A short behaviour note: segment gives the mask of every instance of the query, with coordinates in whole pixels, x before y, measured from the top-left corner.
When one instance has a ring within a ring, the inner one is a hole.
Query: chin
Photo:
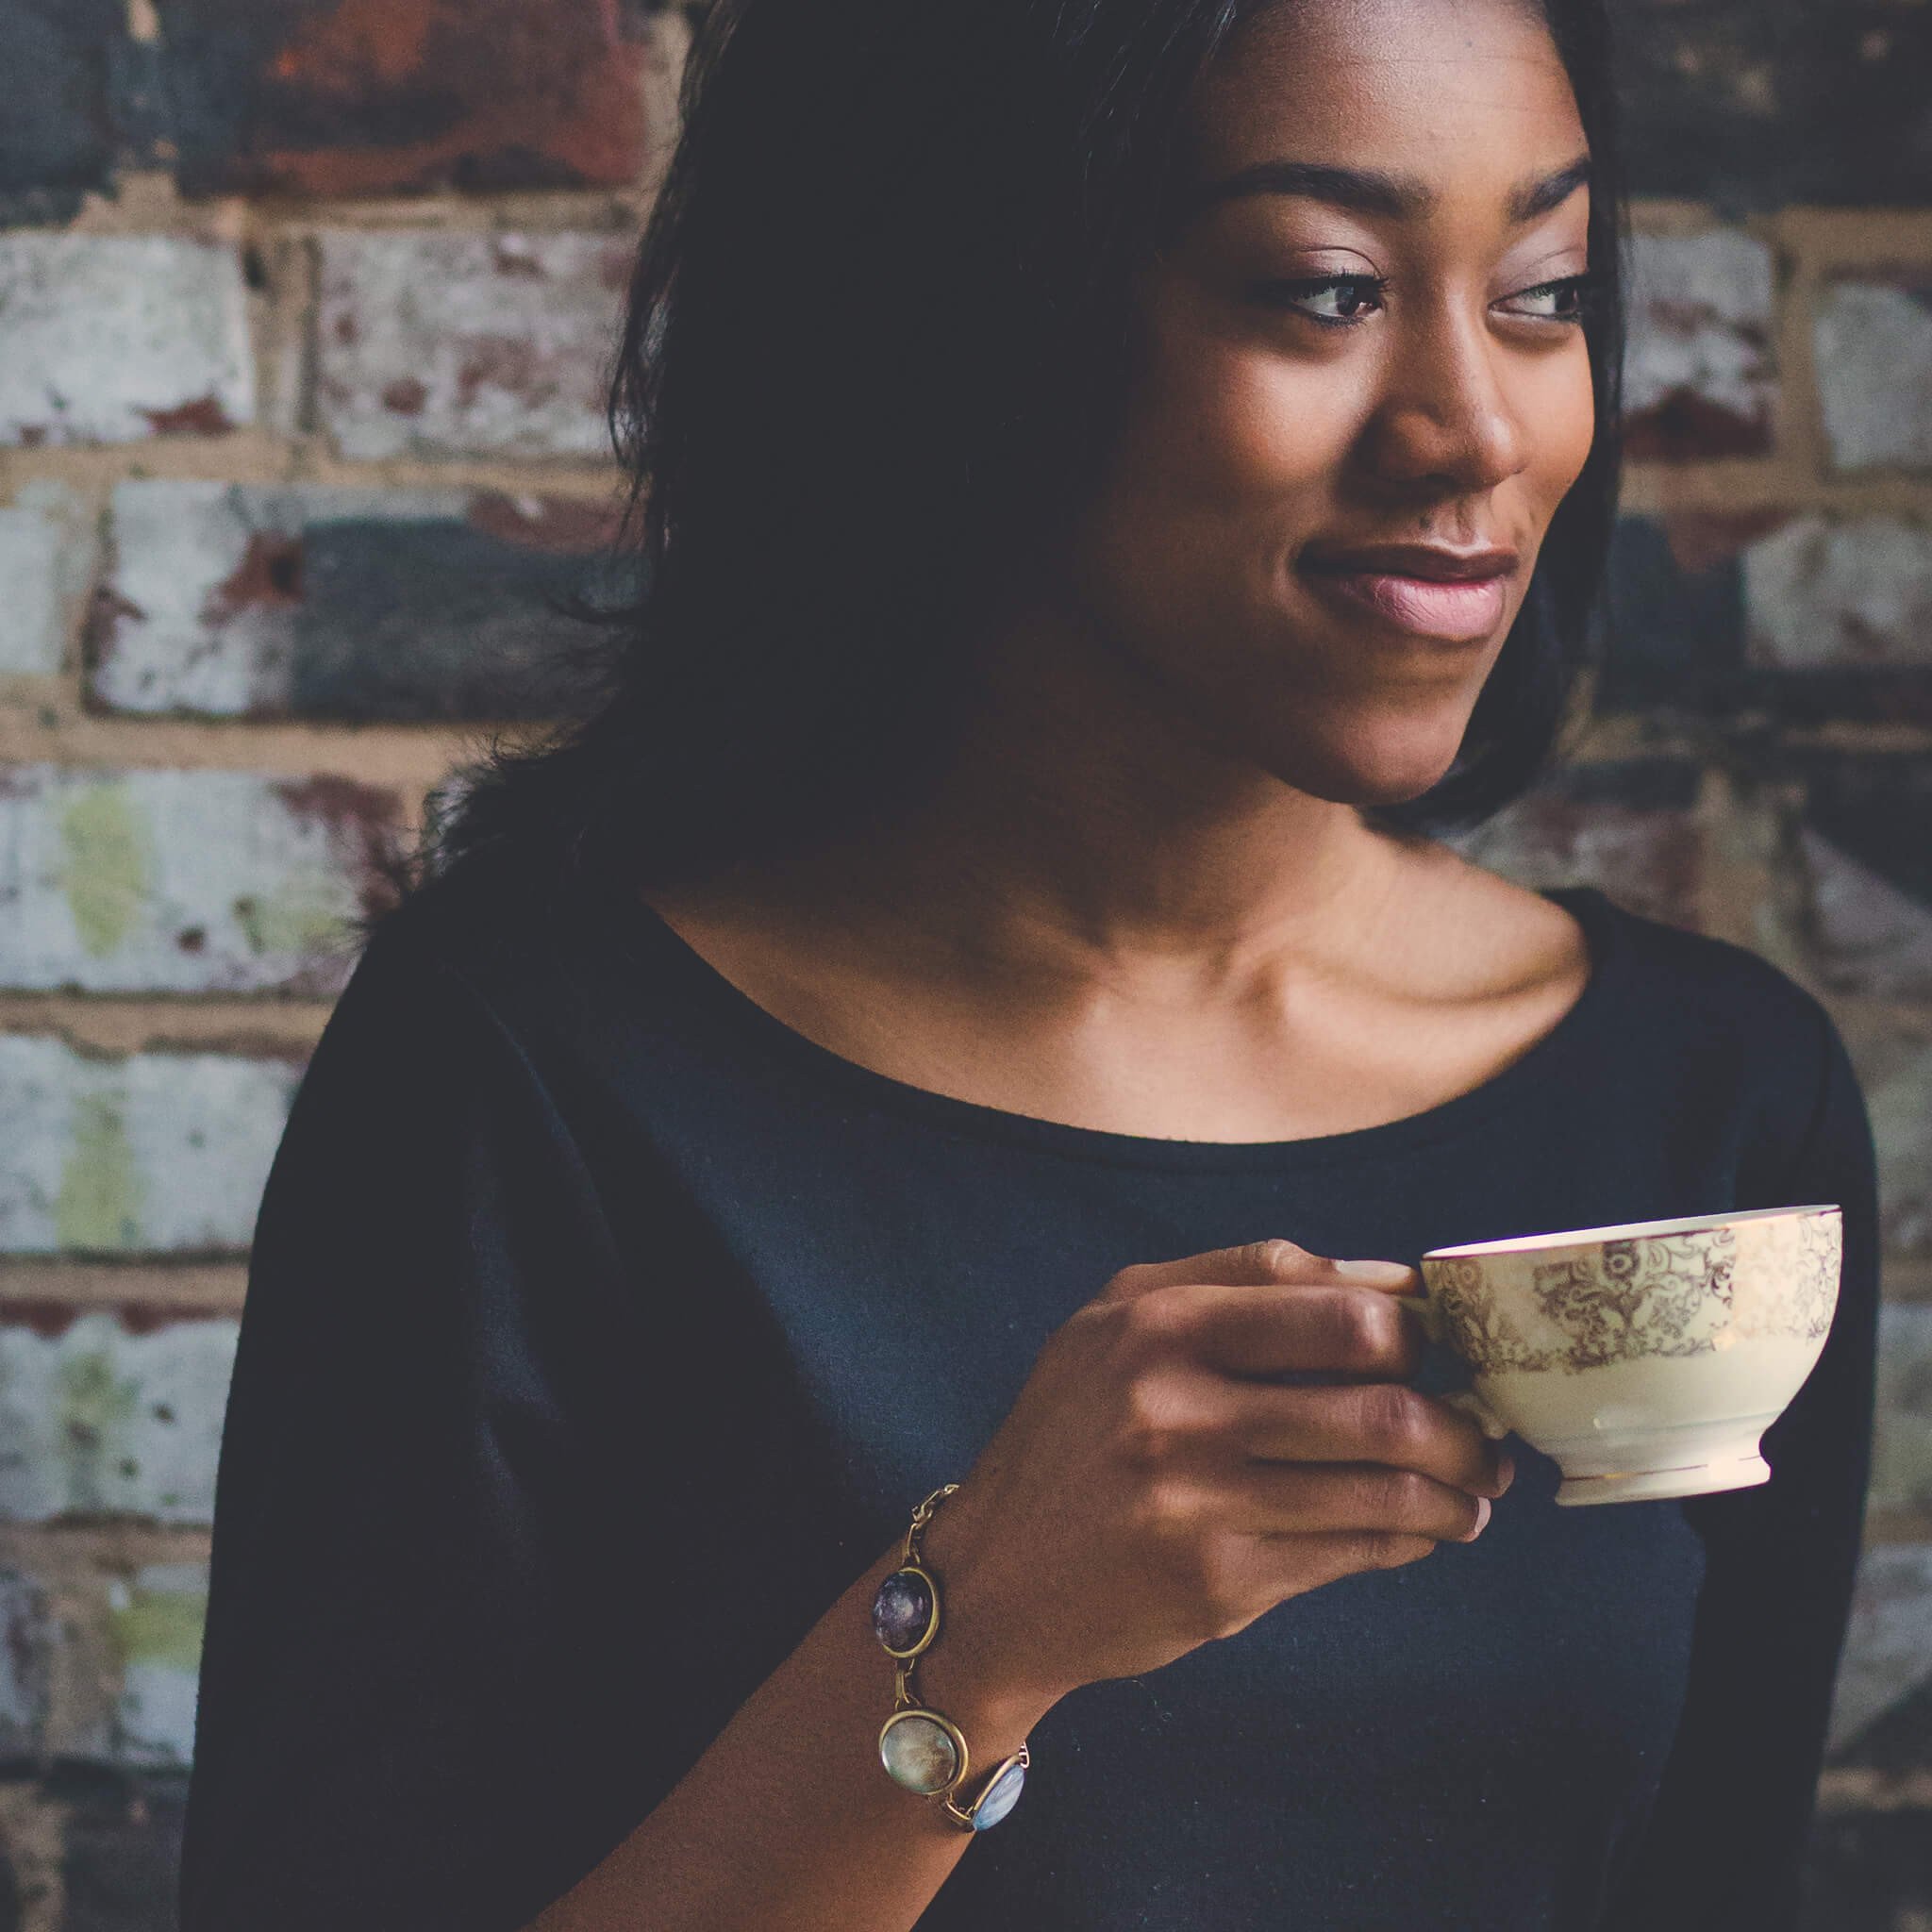
[[[1278,747],[1266,763],[1283,781],[1315,797],[1357,807],[1390,807],[1406,803],[1427,792],[1448,773],[1460,748],[1467,724],[1467,709],[1459,708],[1454,719],[1437,719],[1400,729],[1383,721],[1374,725],[1325,733],[1290,747]]]

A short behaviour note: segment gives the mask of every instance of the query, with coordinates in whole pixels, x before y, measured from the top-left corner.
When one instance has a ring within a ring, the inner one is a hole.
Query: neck
[[[1140,967],[1238,977],[1258,962],[1304,958],[1312,965],[1357,957],[1390,915],[1399,881],[1413,873],[1398,842],[1364,825],[1356,808],[1301,791],[1207,737],[1133,662],[1091,640],[1021,624],[982,657],[963,721],[923,795],[907,809],[787,869],[779,889],[797,906],[1023,970],[1115,976]]]

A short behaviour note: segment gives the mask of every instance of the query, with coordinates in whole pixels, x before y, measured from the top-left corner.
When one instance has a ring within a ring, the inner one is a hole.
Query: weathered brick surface
[[[1577,883],[1596,885],[1630,910],[1689,927],[1696,927],[1704,847],[1694,815],[1698,788],[1697,770],[1676,761],[1656,760],[1575,768],[1559,774],[1478,828],[1453,841],[1473,860],[1531,888]]]
[[[1742,558],[1748,650],[1754,661],[1783,669],[1932,666],[1932,531],[1922,522],[1888,515],[1841,520],[1812,514],[1796,518],[1747,547]]]
[[[1815,317],[1814,337],[1820,402],[1833,464],[1847,473],[1887,467],[1932,471],[1932,266],[1883,275],[1868,272],[1836,280],[1821,294]]]
[[[49,1790],[63,1803],[62,1932],[173,1932],[176,1923],[174,1891],[186,1803],[186,1777],[180,1773],[128,1774],[74,1767],[50,1781]]]
[[[8,1152],[0,1168],[0,1254],[234,1253],[247,1247],[258,1194],[301,1070],[290,1059],[211,1053],[151,1053],[110,1058],[78,1053],[58,1040],[29,1035],[0,1035],[0,1142]]]
[[[317,992],[340,987],[353,959],[355,920],[380,901],[384,890],[377,867],[384,828],[400,815],[391,794],[339,779],[275,779],[247,773],[152,771],[94,772],[39,765],[0,772],[0,988],[116,991]]]
[[[99,706],[126,711],[327,719],[525,718],[554,714],[558,699],[556,650],[579,628],[558,611],[558,599],[599,590],[602,573],[594,569],[613,519],[599,504],[481,492],[253,487],[205,482],[127,481],[115,491],[110,533],[112,568],[92,625],[89,690]]]
[[[453,185],[471,189],[625,184],[641,171],[644,137],[635,46],[625,38],[621,0],[158,0],[183,185],[192,192],[243,191],[337,195]]]
[[[121,1676],[113,1717],[113,1751],[117,1762],[185,1766],[192,1760],[196,1683],[207,1608],[208,1576],[205,1564],[166,1563],[144,1566],[126,1580],[113,1579],[107,1587],[108,1628]]]
[[[1853,1749],[1867,1727],[1932,1677],[1932,1545],[1904,1544],[1867,1549],[1860,1560],[1857,1590],[1833,1705],[1828,1749],[1836,1756]]]
[[[1615,0],[1628,146],[1634,186],[1640,194],[1707,200],[1727,210],[1770,209],[1786,203],[1907,204],[1932,201],[1932,147],[1924,75],[1932,69],[1932,23],[1920,0],[1863,0],[1852,7],[1796,0]]]
[[[7,107],[0,118],[0,207],[22,191],[53,191],[77,198],[78,190],[106,188],[118,143],[112,124],[108,85],[113,49],[126,37],[126,11],[121,0],[11,0],[0,9],[0,74],[7,75]]]
[[[175,237],[22,233],[0,235],[0,313],[6,317],[7,354],[0,358],[0,444],[122,443],[170,434],[208,436],[252,421],[256,408],[242,270],[234,248]]]
[[[337,233],[322,239],[317,395],[320,419],[345,457],[477,455],[604,458],[609,454],[604,400],[635,245],[629,234]]]
[[[59,672],[95,567],[94,517],[79,492],[57,482],[35,480],[25,485],[13,503],[0,509],[0,674],[52,674]]]
[[[1932,1304],[1890,1305],[1881,1311],[1878,1415],[1871,1491],[1871,1507],[1932,1513]]]
[[[169,1523],[207,1523],[211,1516],[222,1413],[238,1328],[233,1318],[183,1316],[176,1311],[147,1308],[79,1311],[55,1305],[0,1302],[0,1518],[36,1523],[63,1516],[131,1515]],[[123,1607],[130,1644],[165,1608],[141,1607],[130,1598]],[[150,1721],[166,1730],[169,1692],[158,1686]]]
[[[1833,991],[1884,998],[1907,998],[1932,1001],[1932,908],[1808,826],[1799,834],[1809,886],[1812,965],[1821,979]]]
[[[1762,242],[1736,229],[1717,228],[1692,236],[1637,235],[1633,243],[1630,337],[1625,381],[1626,444],[1632,458],[1672,461],[1765,454],[1773,444],[1776,373],[1771,348],[1774,275],[1771,252]]]

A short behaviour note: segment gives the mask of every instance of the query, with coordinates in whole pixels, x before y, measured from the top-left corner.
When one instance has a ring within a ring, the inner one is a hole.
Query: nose
[[[1392,481],[1472,491],[1492,489],[1528,465],[1531,444],[1523,396],[1511,393],[1509,348],[1497,344],[1481,319],[1444,305],[1391,345],[1388,385],[1371,429],[1374,474]]]

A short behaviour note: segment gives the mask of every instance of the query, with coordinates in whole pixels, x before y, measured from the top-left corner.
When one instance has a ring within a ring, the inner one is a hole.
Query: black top
[[[1519,1476],[1477,1541],[1316,1589],[1154,1674],[1077,1690],[1035,1726],[1027,1790],[1009,1819],[972,1843],[919,1925],[941,1932],[1192,1932],[1208,1927],[1533,1932],[1789,1927],[1857,1552],[1870,1451],[1877,1296],[1873,1147],[1844,1049],[1819,1003],[1754,954],[1631,915],[1589,888],[1549,892],[1586,927],[1594,969],[1579,1002],[1525,1055],[1470,1092],[1386,1125],[1274,1143],[1168,1141],[1054,1123],[923,1090],[849,1061],[767,1014],[636,897],[591,887],[541,896],[508,871],[472,862],[408,904],[364,952],[302,1083],[263,1202],[222,1450],[199,1722],[184,1858],[184,1932],[514,1932],[601,1859],[658,1801],[939,1483],[960,1476],[1008,1410],[1044,1339],[1124,1265],[1281,1235],[1320,1253],[1415,1261],[1427,1248],[1541,1230],[1818,1201],[1844,1207],[1842,1298],[1819,1366],[1764,1441],[1771,1483],[1706,1498],[1558,1509],[1556,1465],[1513,1437]],[[1437,1394],[1468,1384],[1458,1360],[1432,1349],[1417,1385]]]

